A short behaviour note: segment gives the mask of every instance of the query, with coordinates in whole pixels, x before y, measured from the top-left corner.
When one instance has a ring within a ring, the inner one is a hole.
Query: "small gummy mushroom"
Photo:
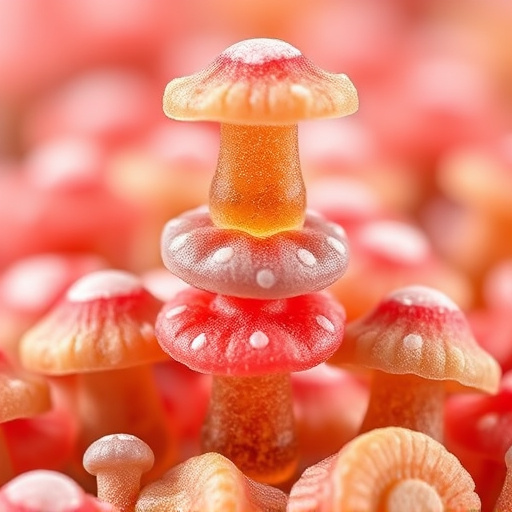
[[[302,229],[282,231],[266,237],[255,237],[245,231],[220,228],[213,223],[207,210],[197,208],[169,221],[164,228],[162,236],[162,258],[167,268],[190,285],[216,293],[240,297],[266,299],[280,299],[323,290],[340,278],[347,268],[349,255],[348,243],[345,231],[339,226],[312,212],[307,212]]]
[[[298,456],[292,405],[290,373],[307,369],[319,364],[331,356],[342,341],[345,317],[343,308],[326,293],[309,294],[294,298],[268,301],[222,296],[191,288],[178,294],[174,299],[166,303],[157,319],[156,334],[161,346],[170,356],[197,372],[213,374],[212,392],[209,411],[203,429],[202,443],[204,452],[215,451],[228,457],[246,474],[255,480],[271,484],[285,481],[294,473]]]
[[[359,436],[348,444],[337,454],[307,469],[291,490],[287,512],[440,512],[452,511],[468,512],[480,512],[480,499],[474,491],[475,485],[470,476],[455,456],[446,450],[442,445],[425,434],[398,427],[387,427],[369,432]]]
[[[164,96],[164,111],[168,117],[180,120],[196,120],[217,121],[221,123],[221,142],[217,169],[210,190],[210,208],[212,221],[216,226],[244,231],[256,236],[265,237],[281,231],[301,228],[304,222],[305,206],[305,188],[299,162],[297,122],[301,120],[344,116],[356,112],[358,105],[357,92],[346,75],[328,73],[315,66],[294,47],[281,40],[260,38],[242,41],[227,48],[204,70],[191,76],[174,79],[167,86]]]
[[[174,442],[152,372],[152,363],[167,360],[166,354],[161,350],[155,337],[153,325],[162,303],[147,291],[138,277],[128,272],[113,270],[103,270],[86,275],[70,287],[65,297],[37,324],[24,335],[20,347],[20,354],[23,365],[32,371],[54,376],[76,375],[77,384],[73,407],[78,418],[79,428],[75,460],[76,467],[83,471],[81,463],[84,451],[93,441],[107,434],[126,432],[136,435],[149,443],[157,455],[153,472],[158,475],[166,468],[174,450]]]
[[[479,346],[473,336],[465,316],[453,301],[437,290],[422,286],[410,286],[392,292],[372,311],[365,316],[347,325],[344,342],[330,362],[339,365],[349,364],[374,370],[369,407],[362,426],[362,432],[378,427],[400,426],[423,432],[438,440],[443,440],[443,404],[446,391],[473,390],[492,393],[497,391],[501,372],[497,362]]]
[[[44,470],[34,470],[20,475],[9,482],[0,489],[0,511],[5,512],[121,512],[106,503],[102,503],[84,492],[76,482],[66,475],[54,471]]]
[[[255,482],[246,476],[228,459],[217,453],[206,453],[202,455],[191,458],[167,472],[162,478],[146,486],[141,492],[135,508],[136,512],[284,512],[286,508],[287,497],[285,493],[273,487]]]
[[[512,447],[507,450],[505,457],[505,462],[507,467],[507,471],[504,484],[500,494],[496,503],[495,510],[497,512],[512,512]]]
[[[17,370],[0,349],[0,484],[7,482],[9,478],[14,477],[10,454],[1,424],[19,418],[31,417],[47,411],[51,407],[49,387],[45,382],[40,379],[28,375]]]
[[[132,512],[139,494],[140,488],[141,476],[152,468],[154,461],[154,455],[150,447],[135,436],[124,434],[112,434],[101,438],[90,445],[84,455],[83,462],[85,470],[97,477],[97,494],[99,499],[112,504],[121,512]]]

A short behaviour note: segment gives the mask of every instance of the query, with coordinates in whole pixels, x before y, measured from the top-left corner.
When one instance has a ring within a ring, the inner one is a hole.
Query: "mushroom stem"
[[[401,481],[392,488],[385,499],[385,506],[382,508],[388,512],[443,512],[445,508],[441,499],[436,489],[423,480],[411,478]]]
[[[398,375],[387,374],[379,371],[375,371],[372,383],[370,399],[367,412],[361,428],[361,433],[369,431],[375,428],[391,426],[403,427],[424,433],[442,443],[443,438],[443,415],[444,383],[440,381],[430,381],[410,374]]]
[[[4,433],[1,424],[0,427],[0,486],[6,483],[15,476],[11,463],[10,455]]]
[[[131,467],[126,468],[114,467],[110,471],[106,470],[97,473],[96,477],[97,485],[97,496],[99,500],[115,505],[120,512],[133,512],[138,497],[140,492],[142,472],[135,470]]]
[[[211,400],[208,414],[202,431],[202,446],[203,452],[215,451],[232,460],[239,469],[252,479],[264,483],[275,484],[282,483],[292,476],[297,464],[298,454],[292,405],[291,384],[290,374],[276,374],[254,377],[237,377],[213,376]]]
[[[505,462],[507,467],[505,480],[500,494],[496,503],[494,510],[497,512],[512,512],[512,447],[508,449],[508,450],[505,456]]]
[[[223,123],[221,127],[220,151],[217,168],[210,189],[210,210],[212,221],[219,227],[245,231],[255,236],[265,237],[281,231],[301,228],[305,218],[305,188],[299,161],[297,125],[262,126],[236,125]]]
[[[154,380],[151,365],[143,365],[126,369],[81,374],[77,376],[78,382],[76,400],[80,423],[77,458],[81,462],[84,453],[88,446],[101,437],[113,433],[124,432],[134,435],[145,441],[157,455],[155,466],[147,475],[148,479],[154,479],[169,467],[174,454],[170,429],[165,417],[163,407]]]

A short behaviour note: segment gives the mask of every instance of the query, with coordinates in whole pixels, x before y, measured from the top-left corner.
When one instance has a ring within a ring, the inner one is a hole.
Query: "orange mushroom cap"
[[[410,286],[392,292],[369,314],[347,325],[344,342],[331,359],[330,363],[357,365],[391,374],[412,374],[431,380],[447,381],[450,387],[455,389],[468,388],[492,393],[497,391],[501,374],[498,363],[477,344],[464,314],[452,300],[438,290],[423,286]]]
[[[167,85],[164,96],[164,111],[167,116],[180,120],[200,120],[217,121],[234,124],[253,124],[276,125],[293,124],[305,119],[338,117],[354,113],[358,107],[357,91],[346,75],[329,73],[320,69],[303,56],[299,50],[282,40],[261,38],[242,41],[227,48],[204,70],[191,76],[174,79]]]
[[[42,320],[26,333],[21,341],[20,354],[24,366],[36,372],[58,375],[84,372],[126,368],[167,359],[166,355],[161,351],[155,338],[153,325],[162,303],[147,291],[138,277],[128,272],[113,270],[106,270],[88,274],[77,281],[69,289],[66,295]]]

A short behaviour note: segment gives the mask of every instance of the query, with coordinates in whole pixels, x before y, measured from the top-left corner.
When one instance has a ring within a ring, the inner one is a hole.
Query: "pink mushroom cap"
[[[340,345],[344,333],[345,313],[343,307],[326,293],[315,293],[293,298],[268,301],[244,299],[219,295],[195,289],[180,292],[172,301],[167,302],[157,318],[156,335],[163,350],[175,359],[196,371],[215,375],[254,376],[276,373],[286,373],[305,370],[317,365],[326,360]]]
[[[324,289],[342,276],[347,268],[349,255],[347,237],[341,227],[312,212],[307,212],[303,229],[283,231],[262,239],[242,231],[220,228],[214,225],[208,212],[201,208],[187,212],[168,222],[163,231],[161,248],[164,263],[170,271],[191,285],[208,291],[238,297],[258,299],[281,299],[319,291]]]
[[[87,495],[75,481],[63,474],[47,470],[36,470],[19,475],[0,489],[0,511],[5,512],[97,512],[113,510],[112,508],[104,507],[91,496]]]

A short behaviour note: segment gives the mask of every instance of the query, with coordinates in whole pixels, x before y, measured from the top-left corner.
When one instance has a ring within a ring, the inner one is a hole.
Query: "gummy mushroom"
[[[392,292],[373,310],[363,317],[348,324],[343,344],[329,362],[338,365],[347,364],[374,370],[369,406],[362,426],[362,432],[378,427],[400,426],[423,432],[438,440],[443,440],[443,408],[445,392],[469,390],[493,393],[498,389],[501,372],[498,363],[478,345],[472,334],[465,316],[453,301],[437,290],[422,286],[410,286]]]
[[[193,457],[175,467],[162,476],[162,478],[146,486],[141,492],[135,508],[136,512],[247,512],[284,512],[286,508],[287,497],[285,493],[273,487],[253,481],[242,473],[230,460],[217,453],[206,453],[200,456]]]
[[[148,442],[157,455],[154,472],[159,475],[167,465],[174,450],[172,436],[152,372],[152,363],[168,359],[156,341],[153,325],[162,303],[146,290],[138,277],[128,272],[113,270],[105,270],[87,274],[69,288],[65,297],[36,325],[25,334],[20,344],[20,355],[23,365],[32,371],[53,376],[76,375],[76,395],[71,405],[78,419],[79,432],[75,458],[76,467],[83,471],[81,462],[84,451],[93,441],[105,435],[120,432],[129,432]]]
[[[266,299],[281,299],[323,290],[342,276],[347,268],[349,256],[348,242],[344,229],[313,212],[307,212],[302,229],[284,231],[265,237],[256,237],[245,231],[220,228],[213,223],[207,210],[203,208],[197,208],[169,221],[162,232],[162,259],[169,270],[192,286],[213,292],[238,297]]]
[[[290,372],[305,370],[324,362],[336,349],[342,341],[345,316],[342,306],[325,293],[316,293],[288,299],[266,301],[255,299],[242,299],[214,294],[196,289],[190,289],[182,292],[164,306],[157,319],[156,334],[163,349],[173,358],[198,372],[213,374],[212,391],[209,410],[203,429],[202,441],[203,451],[216,451],[228,457],[246,474],[255,480],[271,484],[283,482],[294,473],[298,457],[292,406]]]
[[[141,476],[152,468],[155,459],[153,452],[147,444],[135,436],[124,434],[112,434],[101,438],[91,444],[84,454],[83,462],[85,470],[97,477],[97,494],[99,499],[112,504],[121,512],[132,512],[140,490]]]
[[[507,451],[505,457],[505,462],[507,467],[507,471],[504,484],[500,494],[496,503],[495,510],[497,512],[512,512],[512,446]]]
[[[358,103],[356,90],[346,75],[328,73],[315,66],[290,44],[280,40],[263,38],[242,41],[227,48],[205,69],[191,76],[174,79],[167,85],[164,96],[164,111],[167,116],[179,120],[217,121],[221,123],[221,141],[217,169],[210,188],[210,210],[213,223],[219,227],[245,231],[255,236],[265,237],[281,231],[300,229],[304,223],[305,203],[305,189],[299,162],[297,122],[306,119],[340,117],[357,111]]]
[[[388,427],[374,430],[359,436],[348,444],[337,454],[307,469],[291,490],[287,512],[381,512],[413,512],[480,511],[480,499],[474,491],[475,485],[470,476],[455,456],[446,450],[442,445],[425,434],[398,427]]]
[[[4,483],[14,476],[10,454],[1,424],[19,418],[30,417],[47,411],[51,408],[49,388],[45,382],[38,378],[27,375],[15,369],[1,350],[0,352],[0,484]]]
[[[54,471],[44,470],[34,470],[17,476],[0,489],[0,511],[5,512],[120,512],[112,506],[106,503],[102,503],[86,493],[76,482],[66,475]]]

